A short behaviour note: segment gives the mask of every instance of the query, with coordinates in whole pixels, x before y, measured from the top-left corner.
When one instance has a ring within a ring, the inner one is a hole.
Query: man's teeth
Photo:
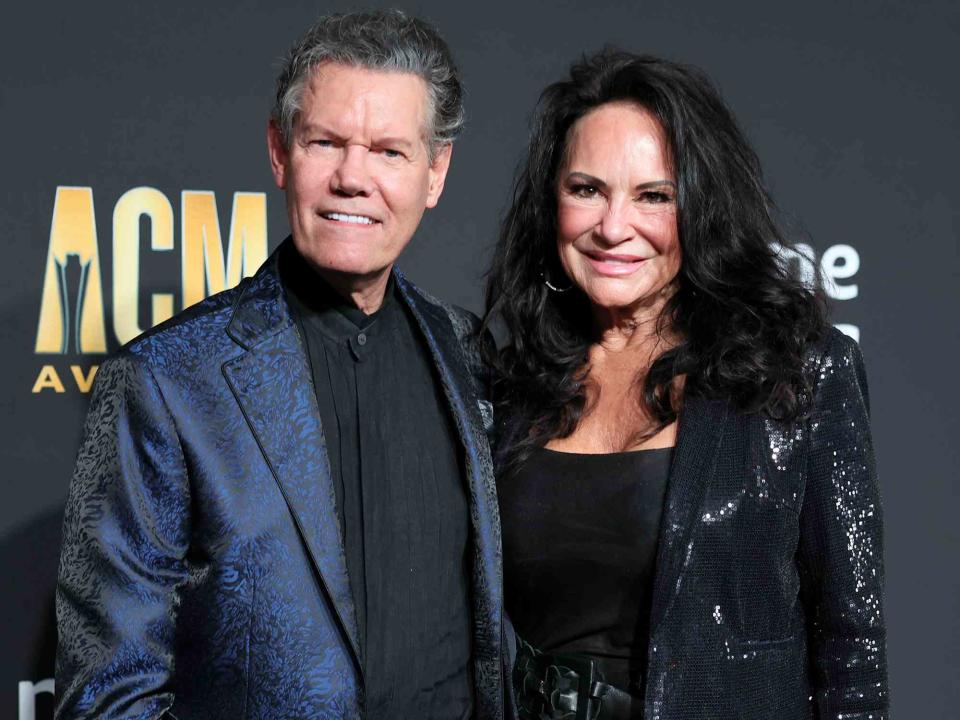
[[[375,223],[371,218],[359,215],[352,215],[340,213],[324,213],[324,217],[328,219],[343,222],[369,225]]]

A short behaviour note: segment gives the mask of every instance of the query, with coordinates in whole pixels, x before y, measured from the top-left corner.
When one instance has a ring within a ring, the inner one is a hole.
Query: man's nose
[[[596,233],[606,244],[615,245],[630,239],[634,234],[634,229],[631,222],[631,215],[632,209],[627,201],[612,198],[607,205],[596,229]]]
[[[334,193],[344,196],[368,196],[372,190],[370,177],[367,166],[367,161],[369,152],[367,148],[359,145],[346,145],[340,161],[331,177],[331,186]]]

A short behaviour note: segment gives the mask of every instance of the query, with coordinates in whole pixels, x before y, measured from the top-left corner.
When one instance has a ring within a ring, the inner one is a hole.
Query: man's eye
[[[315,139],[310,141],[310,145],[324,148],[333,146],[333,142],[331,140],[323,139]]]
[[[392,159],[397,159],[403,157],[402,153],[394,149],[386,148],[381,151],[385,157]]]

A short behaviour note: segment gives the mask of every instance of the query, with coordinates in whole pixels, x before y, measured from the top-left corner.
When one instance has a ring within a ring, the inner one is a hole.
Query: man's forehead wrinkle
[[[304,102],[308,94],[317,97],[318,102],[314,104],[302,102],[301,114],[308,104],[319,109],[329,105],[330,98],[317,94],[316,89],[324,77],[330,77],[329,69],[340,68],[357,71],[361,76],[366,75],[370,77],[389,77],[401,83],[413,81],[420,91],[417,95],[417,122],[421,129],[419,139],[427,141],[431,130],[430,116],[432,103],[427,82],[417,74],[401,70],[376,69],[339,63],[335,61],[326,61],[312,69],[303,92]],[[389,119],[394,119],[397,115],[395,106],[390,106],[384,116]],[[373,89],[365,89],[361,97],[374,93]],[[358,84],[356,80],[351,86],[364,83],[362,76]],[[389,135],[397,135],[397,131],[390,131]]]
[[[395,113],[383,113],[371,112],[368,104],[358,97],[357,102],[349,104],[338,104],[335,109],[329,107],[317,109],[317,115],[307,114],[302,117],[302,126],[307,132],[320,130],[332,133],[342,140],[355,139],[358,131],[363,139],[374,141],[385,139],[391,139],[411,143],[422,138],[419,134],[413,138]]]
[[[409,151],[419,151],[419,145],[428,143],[429,126],[426,120],[428,100],[424,84],[422,94],[417,95],[414,123],[417,129],[414,135],[407,120],[410,109],[402,112],[397,109],[404,106],[409,107],[409,103],[397,103],[390,97],[374,88],[363,88],[345,93],[344,88],[336,86],[329,88],[332,92],[325,92],[326,88],[319,86],[319,78],[315,76],[304,90],[302,108],[297,118],[300,134],[325,130],[343,141],[375,144],[387,140],[399,141],[410,146]]]

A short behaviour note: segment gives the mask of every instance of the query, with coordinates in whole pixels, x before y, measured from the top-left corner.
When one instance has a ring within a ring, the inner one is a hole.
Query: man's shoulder
[[[250,280],[246,278],[235,287],[210,296],[138,336],[121,348],[116,355],[147,362],[151,367],[162,369],[166,367],[190,365],[220,357],[231,348],[237,348],[236,343],[228,336],[227,331],[237,304]]]
[[[460,306],[445,301],[428,294],[424,294],[428,299],[442,308],[449,318],[451,323],[458,338],[462,341],[468,340],[477,336],[481,323],[480,318],[473,312]]]
[[[439,308],[449,319],[459,340],[463,341],[476,336],[481,324],[480,318],[474,313],[469,310],[442,299],[430,293],[409,280],[397,269],[395,273],[403,288],[406,292],[415,294],[425,301]]]

